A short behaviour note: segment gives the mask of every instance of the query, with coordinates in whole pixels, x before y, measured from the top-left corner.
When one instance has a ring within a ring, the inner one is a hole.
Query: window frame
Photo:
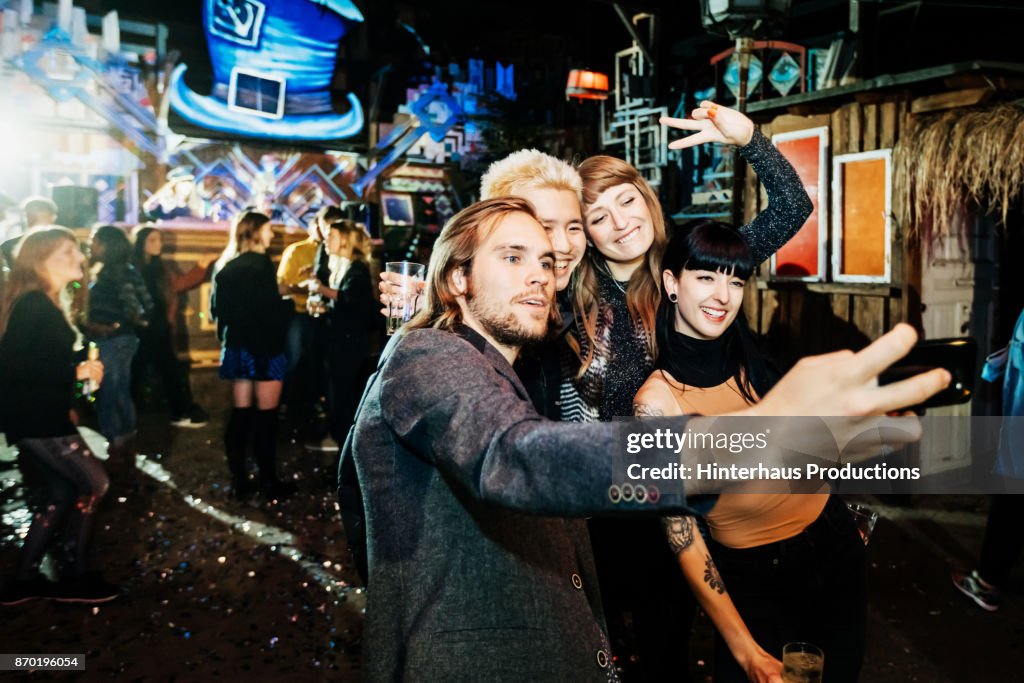
[[[892,147],[876,150],[834,156],[832,164],[832,189],[831,258],[832,266],[831,281],[843,283],[873,283],[890,284],[892,279],[892,229],[893,225],[892,206]],[[884,273],[880,275],[867,275],[843,274],[841,264],[844,229],[842,212],[844,168],[847,164],[884,158],[885,163],[884,238]]]

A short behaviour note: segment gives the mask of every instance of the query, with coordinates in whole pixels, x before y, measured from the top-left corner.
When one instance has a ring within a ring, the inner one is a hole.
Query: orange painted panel
[[[842,242],[841,269],[843,275],[864,275],[881,276],[885,274],[886,237],[885,232],[886,164],[884,159],[871,159],[845,163],[842,167]]]
[[[820,136],[801,139],[782,141],[777,144],[778,149],[791,163],[800,177],[813,205],[813,211],[799,232],[776,253],[776,273],[781,276],[800,277],[819,276],[819,232],[821,228],[819,224],[819,208]]]

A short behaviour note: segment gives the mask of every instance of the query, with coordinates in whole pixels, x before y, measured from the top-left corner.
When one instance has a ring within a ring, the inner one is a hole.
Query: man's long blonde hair
[[[425,305],[408,324],[404,325],[406,329],[432,328],[452,330],[463,322],[461,309],[458,302],[458,295],[452,288],[451,275],[460,268],[469,279],[473,260],[481,244],[501,220],[510,214],[524,213],[537,220],[536,214],[531,203],[524,199],[513,197],[499,197],[477,202],[459,212],[446,223],[434,245],[426,276]],[[553,315],[557,315],[557,310],[552,306]]]

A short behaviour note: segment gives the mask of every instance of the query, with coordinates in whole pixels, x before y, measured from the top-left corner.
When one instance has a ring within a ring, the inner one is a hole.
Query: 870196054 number
[[[85,670],[85,657],[81,654],[0,654],[0,671],[34,671],[81,670]]]

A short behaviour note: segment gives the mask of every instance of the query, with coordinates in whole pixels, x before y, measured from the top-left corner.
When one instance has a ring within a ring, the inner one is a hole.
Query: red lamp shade
[[[604,100],[608,98],[609,90],[608,76],[603,73],[586,70],[574,70],[570,71],[566,87],[566,96],[584,99]]]

